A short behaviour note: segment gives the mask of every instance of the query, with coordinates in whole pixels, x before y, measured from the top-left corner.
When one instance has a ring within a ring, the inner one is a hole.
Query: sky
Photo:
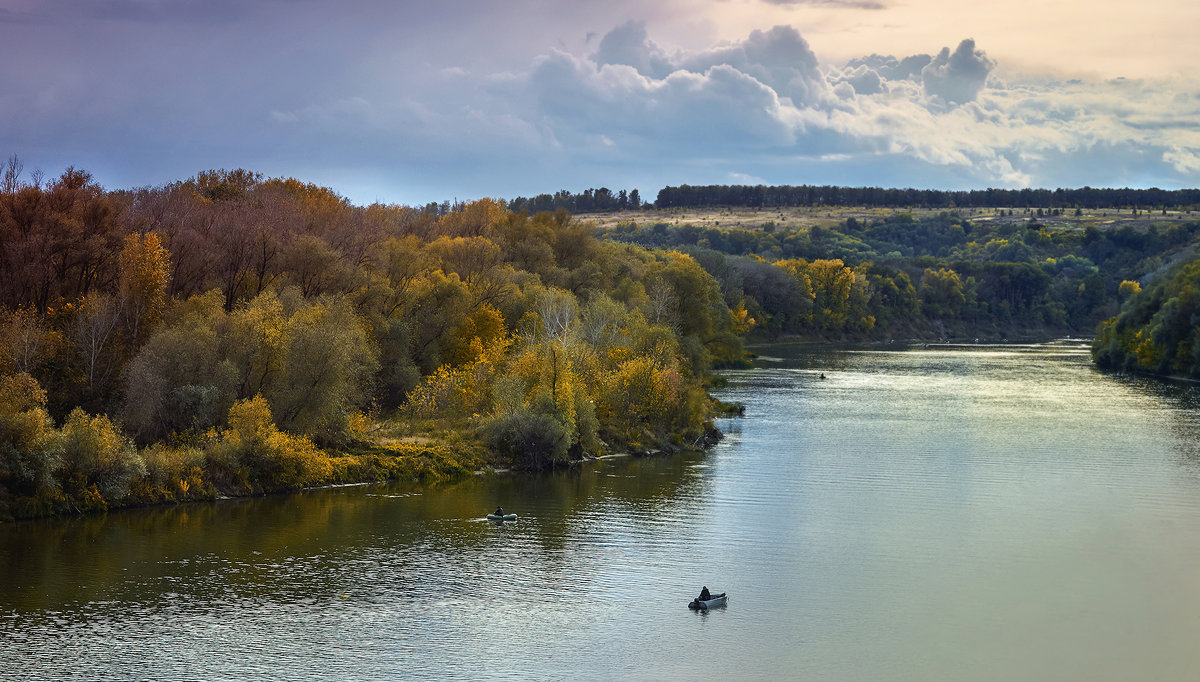
[[[485,197],[509,198],[585,188],[637,189],[650,200],[662,186],[685,184],[811,184],[958,189],[997,187],[1200,187],[1200,4],[1192,0],[611,0],[602,3],[562,0],[0,0],[0,151],[53,178],[69,165],[87,170],[107,189],[163,185],[206,170],[239,168],[326,185],[356,203],[418,204]]]

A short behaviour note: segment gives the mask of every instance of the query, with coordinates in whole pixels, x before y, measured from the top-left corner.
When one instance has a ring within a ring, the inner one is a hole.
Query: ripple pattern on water
[[[1196,388],[1096,373],[1080,343],[843,351],[773,349],[756,370],[732,372],[721,398],[745,403],[747,417],[720,421],[727,438],[709,455],[608,459],[554,475],[481,477],[444,489],[356,488],[0,527],[0,677],[39,679],[614,679],[1118,679],[1193,679],[1200,670],[1194,636],[1200,622],[1200,396]],[[728,608],[697,614],[684,607],[702,584],[731,595]],[[497,526],[481,516],[498,503],[522,516]]]

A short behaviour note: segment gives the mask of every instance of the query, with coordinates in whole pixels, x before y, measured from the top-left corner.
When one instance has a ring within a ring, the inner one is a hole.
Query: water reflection
[[[1096,373],[1080,343],[1033,346],[826,349],[807,345],[764,349],[759,369],[731,373],[722,398],[746,403],[746,418],[721,420],[727,438],[711,453],[647,459],[618,458],[542,475],[482,476],[443,488],[357,487],[0,526],[0,661],[19,661],[11,676],[38,678],[348,677],[357,679],[533,677],[912,679],[1191,679],[1200,669],[1200,655],[1182,633],[1195,632],[1200,611],[1200,487],[1196,388]],[[685,606],[702,584],[732,597],[725,610],[693,614]],[[520,519],[497,526],[483,516],[500,504]],[[696,668],[696,654],[719,646],[722,655]]]

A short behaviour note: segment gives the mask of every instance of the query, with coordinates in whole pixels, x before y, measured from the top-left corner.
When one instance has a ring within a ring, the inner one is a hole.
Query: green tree
[[[922,311],[926,316],[937,319],[955,317],[961,312],[966,301],[962,280],[954,270],[944,268],[934,269],[926,268],[920,281],[919,294]]]

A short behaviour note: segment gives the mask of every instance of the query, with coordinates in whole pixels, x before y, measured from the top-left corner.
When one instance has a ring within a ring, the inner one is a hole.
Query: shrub
[[[77,407],[69,415],[62,428],[62,479],[69,482],[67,494],[81,497],[95,506],[105,507],[104,502],[120,500],[129,494],[131,481],[146,474],[146,465],[130,440],[105,416],[91,416]],[[102,500],[92,499],[98,494]]]
[[[485,420],[480,427],[480,435],[491,450],[526,469],[542,470],[567,461],[570,439],[566,425],[555,416],[552,399],[547,407],[544,400],[536,400],[534,405],[522,407],[512,412],[493,416]]]
[[[154,444],[141,452],[146,468],[146,476],[131,485],[131,495],[140,503],[150,503],[196,499],[213,499],[216,493],[204,472],[205,458],[204,452],[194,447],[172,447],[161,444]]]
[[[307,437],[290,435],[277,430],[271,416],[270,405],[262,396],[240,401],[231,406],[228,418],[229,428],[221,433],[209,450],[210,461],[226,475],[225,484],[238,488],[234,492],[261,492],[305,487],[327,482],[332,478],[333,468],[329,458]]]
[[[61,466],[61,439],[45,409],[46,395],[36,380],[26,373],[0,378],[0,485],[7,487],[12,493],[29,495],[56,490],[58,486],[53,474]]]

